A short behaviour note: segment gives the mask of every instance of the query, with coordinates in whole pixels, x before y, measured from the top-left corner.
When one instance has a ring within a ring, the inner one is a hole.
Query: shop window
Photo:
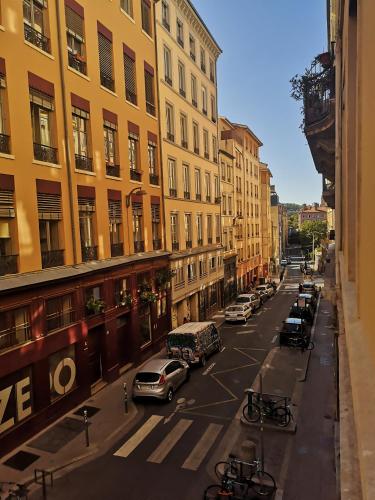
[[[31,340],[31,333],[29,313],[29,309],[26,307],[19,308],[1,312],[0,315],[0,350],[15,346]]]
[[[68,294],[63,296],[53,298],[46,300],[46,314],[47,332],[50,332],[59,329],[63,328],[71,324],[75,321],[75,311],[73,308],[73,294]]]

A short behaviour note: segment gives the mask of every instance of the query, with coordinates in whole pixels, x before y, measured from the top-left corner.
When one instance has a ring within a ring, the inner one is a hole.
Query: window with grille
[[[187,125],[187,119],[186,115],[181,113],[180,116],[180,126],[181,142],[181,146],[187,149],[188,147]]]
[[[183,168],[183,177],[184,193],[186,198],[188,194],[190,197],[190,172],[189,165],[185,165],[184,163]]]
[[[192,229],[191,218],[191,214],[185,214],[185,240],[191,242],[192,240]]]
[[[133,236],[134,242],[139,242],[143,241],[143,207],[141,203],[132,202],[132,206],[133,228]]]
[[[98,33],[99,55],[100,73],[101,85],[114,92],[113,66],[112,53],[112,42],[100,32]]]
[[[170,104],[166,103],[166,123],[167,135],[167,139],[171,141],[174,141],[174,117],[173,108]]]
[[[136,69],[135,60],[128,55],[124,53],[124,66],[125,84],[125,88],[126,100],[134,104],[137,104],[136,76]]]
[[[113,200],[109,199],[108,202],[109,224],[110,234],[110,245],[116,245],[122,242],[122,213],[121,200]]]
[[[54,110],[54,98],[35,89],[29,88],[29,94],[31,111],[33,138],[34,145],[52,147],[52,143],[51,124],[52,118],[51,114]],[[35,146],[34,147],[34,155],[35,153]],[[37,159],[42,159],[38,157]]]
[[[138,159],[138,145],[139,139],[138,135],[130,133],[128,138],[129,158],[129,163],[130,169],[131,171],[135,171],[139,170]]]
[[[173,213],[170,215],[171,233],[171,237],[172,243],[176,243],[179,241],[178,234],[178,215],[177,213]]]
[[[133,18],[133,0],[121,0],[121,7],[129,16]]]
[[[162,2],[162,23],[165,28],[169,31],[170,31],[170,20],[169,7],[168,3],[164,0]]]
[[[75,321],[75,312],[73,308],[73,294],[67,294],[62,296],[53,298],[46,300],[46,319],[47,333],[64,327],[70,324]]]
[[[203,130],[203,135],[204,149],[204,153],[207,160],[209,157],[209,143],[208,132],[207,130]]]
[[[205,51],[201,46],[200,51],[200,59],[201,69],[205,74],[206,70],[206,56]]]
[[[185,67],[182,62],[179,61],[178,64],[179,87],[179,93],[184,97],[186,96],[186,92],[185,73]]]
[[[191,97],[193,106],[197,107],[198,106],[197,87],[197,80],[195,76],[193,75],[191,75]]]
[[[23,9],[24,31],[25,40],[46,52],[50,52],[50,45],[49,40],[46,36],[46,29],[44,17],[44,11],[47,5],[46,0],[23,0]]]
[[[84,19],[79,14],[65,4],[66,31],[67,33],[67,38],[68,60],[69,66],[86,75],[86,67],[84,47],[85,47],[84,30]]]
[[[157,175],[157,145],[154,143],[149,141],[148,144],[148,157],[149,171],[150,175]]]
[[[94,222],[95,206],[95,199],[79,197],[78,199],[79,213],[80,235],[81,240],[81,244],[83,248],[91,247],[95,246]]]
[[[177,194],[177,189],[176,168],[176,163],[174,159],[168,159],[168,182],[170,194],[176,196]]]
[[[201,214],[197,214],[196,219],[197,228],[197,232],[198,244],[202,244],[203,240],[203,229],[202,216]]]
[[[155,99],[154,94],[154,77],[146,68],[144,73],[145,81],[145,85],[146,107],[146,111],[150,114],[154,116],[156,115]]]
[[[189,38],[190,56],[195,62],[196,59],[196,49],[195,40],[194,38],[190,33]]]
[[[206,201],[211,201],[211,178],[210,173],[206,172],[205,175],[206,196]]]
[[[171,56],[171,52],[169,48],[165,46],[164,47],[164,77],[166,82],[170,85],[172,85],[172,69]]]
[[[152,226],[152,237],[154,242],[160,239],[160,205],[158,204],[152,204],[151,206]]]
[[[19,344],[24,343],[31,339],[30,317],[29,308],[25,307],[0,312],[0,350]]]
[[[88,144],[88,124],[89,114],[84,111],[73,107],[72,122],[74,146],[74,152],[76,156],[76,164],[77,162],[77,158],[83,161],[88,159],[89,155]],[[77,163],[77,168],[85,168],[85,165],[81,162]]]
[[[150,0],[141,0],[141,4],[142,24],[142,28],[147,34],[151,36],[152,35],[151,26],[151,5],[149,1]]]
[[[196,198],[197,196],[200,197],[201,195],[201,182],[200,171],[199,169],[195,169],[195,188]]]
[[[106,164],[113,166],[117,163],[116,152],[116,142],[117,126],[114,124],[105,120],[103,125],[104,145],[104,153]]]
[[[176,26],[177,41],[182,48],[184,47],[184,31],[183,22],[179,19],[177,17]]]

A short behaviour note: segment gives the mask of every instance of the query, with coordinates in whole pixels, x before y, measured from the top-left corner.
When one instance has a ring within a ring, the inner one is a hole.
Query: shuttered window
[[[154,249],[158,249],[155,244],[156,243],[160,243],[156,240],[159,240],[160,236],[160,205],[158,204],[152,204],[151,206],[152,222],[152,236],[154,243]]]
[[[87,198],[79,197],[78,199],[79,211],[82,212],[95,212],[95,199],[91,198]]]
[[[81,42],[84,41],[84,35],[83,20],[81,16],[80,16],[68,6],[65,6],[66,26],[69,33],[80,40]]]
[[[41,193],[37,193],[38,216],[40,220],[58,220],[62,219],[62,210],[61,195],[53,194]]]
[[[142,28],[147,34],[151,36],[152,32],[151,31],[151,8],[148,0],[141,0],[142,4],[141,3],[142,13]]]
[[[155,116],[156,112],[154,96],[154,79],[152,74],[146,70],[145,71],[145,85],[146,105],[146,109],[148,113],[154,116]]]
[[[135,242],[143,241],[143,229],[142,220],[143,212],[143,208],[141,203],[132,202],[132,206],[133,226],[133,237]]]
[[[67,38],[68,58],[69,66],[86,75],[86,66],[84,50],[84,20],[78,13],[66,5],[65,8],[66,26]]]
[[[128,55],[124,53],[124,63],[125,85],[126,99],[133,104],[137,104],[136,78],[135,61]]]
[[[114,90],[113,70],[112,55],[112,42],[100,33],[98,33],[99,53],[100,72],[101,84],[102,85],[112,91]]]
[[[7,218],[14,218],[15,216],[14,198],[13,191],[5,190],[0,190],[0,217]]]
[[[121,200],[108,200],[108,206],[110,223],[113,224],[120,224],[122,221],[122,217]]]

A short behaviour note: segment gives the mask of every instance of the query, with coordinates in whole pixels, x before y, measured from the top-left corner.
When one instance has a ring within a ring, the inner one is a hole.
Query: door
[[[117,317],[117,345],[118,361],[121,367],[128,363],[132,360],[132,345],[130,319],[130,313]]]
[[[91,385],[95,383],[102,378],[102,332],[100,328],[95,328],[97,329],[90,330],[88,334],[88,341],[89,363],[89,369],[90,381]]]

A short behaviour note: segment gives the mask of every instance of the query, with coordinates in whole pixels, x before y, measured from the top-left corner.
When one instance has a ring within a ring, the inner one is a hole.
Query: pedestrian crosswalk
[[[168,428],[159,425],[165,418],[159,415],[151,415],[146,421],[113,455],[120,458],[128,458],[137,449],[142,447],[142,445],[153,432],[160,434],[160,438],[151,454],[146,454],[145,459],[148,463],[160,464],[164,462],[173,450],[177,448],[184,439],[187,439],[192,448],[188,455],[182,457],[180,467],[186,470],[197,471],[201,465],[223,429],[223,425],[216,423],[210,423],[203,426],[192,419],[186,418],[181,418],[164,434],[163,430]],[[186,437],[187,431],[195,426],[199,426],[194,431],[194,435],[199,435],[196,440]],[[183,443],[183,449],[186,450],[186,443]]]

